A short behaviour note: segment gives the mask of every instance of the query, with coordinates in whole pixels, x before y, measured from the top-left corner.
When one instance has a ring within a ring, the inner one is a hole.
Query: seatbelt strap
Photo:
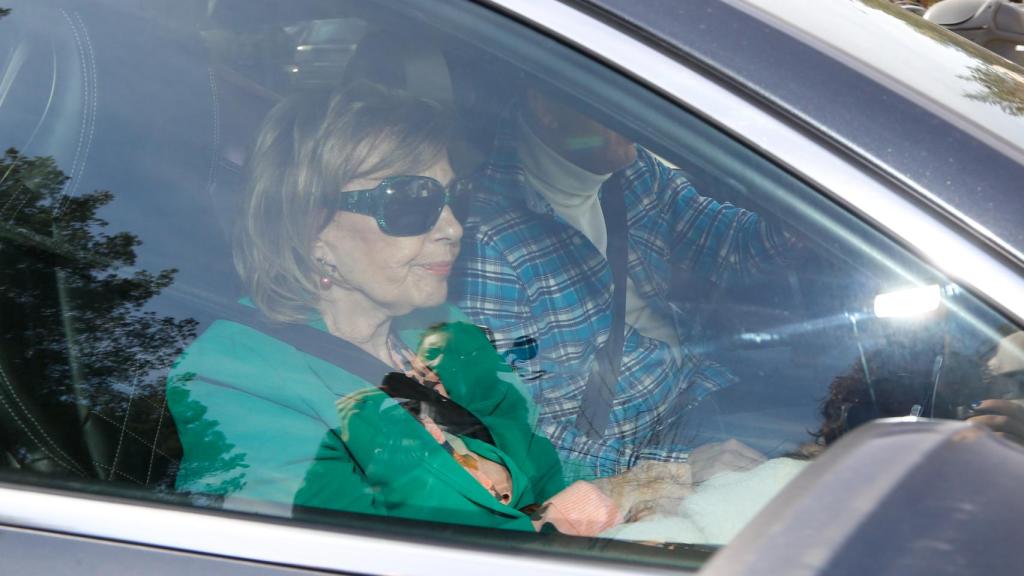
[[[378,388],[396,400],[407,410],[417,416],[418,403],[425,402],[432,408],[432,417],[436,423],[455,435],[472,437],[493,445],[494,441],[485,424],[463,406],[432,389],[422,385],[405,374],[397,371],[377,358],[349,342],[306,324],[285,323],[268,321],[257,309],[240,304],[232,320],[289,344],[302,352],[318,358],[352,374]]]
[[[628,246],[628,230],[626,208],[621,176],[617,175],[604,184],[600,199],[607,232],[606,258],[611,271],[613,280],[611,310],[611,324],[607,341],[597,354],[583,394],[582,402],[575,426],[593,440],[603,437],[609,423],[621,366],[625,332],[625,316]]]

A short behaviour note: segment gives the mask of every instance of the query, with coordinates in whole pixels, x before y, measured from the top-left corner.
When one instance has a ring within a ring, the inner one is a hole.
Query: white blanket
[[[793,478],[806,466],[809,462],[787,458],[775,458],[748,470],[722,472],[695,486],[695,492],[683,501],[676,514],[655,515],[636,522],[621,524],[602,533],[602,537],[633,541],[674,542],[717,545],[725,544],[730,540]]]

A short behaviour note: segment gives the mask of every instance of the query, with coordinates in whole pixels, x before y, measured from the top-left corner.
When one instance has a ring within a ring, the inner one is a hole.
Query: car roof
[[[920,199],[934,205],[1018,263],[1024,262],[1024,200],[1019,193],[1024,171],[1024,70],[883,0],[823,0],[810,6],[797,1],[713,0],[697,3],[658,0],[636,3],[629,0],[590,0],[595,13],[612,23],[647,38],[736,87],[756,101],[790,117],[880,169]]]

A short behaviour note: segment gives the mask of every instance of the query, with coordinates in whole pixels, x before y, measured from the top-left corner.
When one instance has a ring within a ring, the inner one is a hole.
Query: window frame
[[[539,576],[624,576],[635,573],[635,566],[569,555],[535,555],[414,541],[395,537],[385,538],[299,524],[281,519],[227,512],[156,505],[116,498],[103,498],[62,490],[46,490],[0,482],[0,536],[7,528],[26,529],[46,534],[79,536],[98,543],[139,545],[157,550],[174,550],[222,559],[227,558],[277,565],[356,574],[403,574],[424,573],[424,567],[438,566],[437,572],[450,576],[474,576],[480,574],[535,574]],[[644,571],[654,574],[678,573],[679,569],[650,565]],[[140,534],[139,526],[148,527]]]

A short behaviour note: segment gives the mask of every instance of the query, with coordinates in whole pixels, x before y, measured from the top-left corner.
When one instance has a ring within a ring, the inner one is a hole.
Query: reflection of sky
[[[0,30],[14,30],[0,50],[0,150],[14,146],[28,157],[51,156],[63,173],[72,177],[64,193],[78,196],[108,189],[114,196],[97,214],[110,225],[89,230],[93,235],[128,232],[138,240],[135,265],[114,271],[123,276],[143,269],[155,274],[170,267],[178,270],[172,290],[190,289],[188,305],[194,307],[210,297],[201,291],[222,288],[230,303],[237,297],[225,223],[231,212],[215,210],[233,201],[231,176],[217,164],[220,147],[225,147],[224,104],[216,107],[214,97],[226,90],[226,83],[211,74],[210,61],[197,29],[163,28],[137,16],[133,7],[123,2],[89,3],[86,9],[63,8],[64,4],[31,0],[1,0],[0,4],[13,10],[0,23]],[[230,100],[230,110],[236,116],[254,106],[250,101]],[[158,14],[160,22],[172,21],[177,9],[169,4]]]
[[[894,78],[905,87],[921,93],[1020,147],[1024,148],[1024,117],[1011,115],[995,104],[967,97],[989,95],[987,88],[971,76],[973,69],[989,69],[1011,78],[1016,75],[1000,65],[1004,60],[957,37],[951,38],[947,44],[922,32],[903,19],[892,17],[880,8],[872,7],[873,1],[820,0],[812,5],[800,0],[748,0],[754,5],[803,29],[815,31],[820,39],[850,57],[870,65],[869,75],[885,74],[890,86]],[[1024,82],[1017,76],[1019,90],[1024,101]],[[931,28],[932,24],[919,19],[922,28]],[[939,29],[935,36],[946,36]],[[919,18],[908,13],[905,18]]]

